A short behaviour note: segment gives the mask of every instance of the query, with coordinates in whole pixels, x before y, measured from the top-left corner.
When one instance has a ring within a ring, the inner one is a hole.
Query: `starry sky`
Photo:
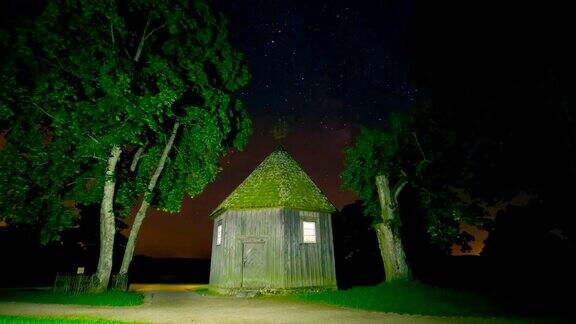
[[[154,211],[149,214],[141,230],[136,253],[159,257],[186,257],[209,258],[213,223],[207,216],[276,146],[283,145],[294,157],[338,209],[357,199],[352,192],[341,191],[339,175],[342,169],[343,148],[351,144],[360,125],[381,126],[391,111],[408,109],[418,91],[411,83],[405,43],[407,27],[411,12],[410,1],[370,1],[240,0],[236,1],[214,0],[212,5],[229,18],[229,30],[231,43],[244,53],[252,75],[251,83],[238,94],[244,101],[251,115],[254,132],[245,151],[233,152],[221,162],[223,169],[214,183],[208,186],[203,194],[193,199],[186,198],[180,214],[165,214]],[[281,124],[285,130],[285,137],[279,139],[272,134],[272,129]]]
[[[404,4],[392,1],[387,4],[371,1],[354,2],[348,1],[224,1],[216,0],[214,5],[229,17],[233,43],[245,53],[254,78],[249,87],[241,93],[256,121],[263,119],[268,122],[281,120],[287,122],[296,131],[317,128],[328,130],[347,127],[356,123],[381,122],[390,109],[403,109],[413,100],[413,91],[408,80],[407,65],[403,58],[405,23],[409,10]]]

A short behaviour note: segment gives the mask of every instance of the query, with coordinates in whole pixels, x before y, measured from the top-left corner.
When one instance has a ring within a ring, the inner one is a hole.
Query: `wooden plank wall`
[[[283,214],[285,218],[284,223],[284,228],[286,240],[283,253],[286,259],[285,288],[312,287],[336,287],[336,283],[333,242],[331,218],[329,214],[314,212],[291,210],[286,209]],[[316,235],[317,243],[302,243],[302,220],[310,221],[313,220],[317,222]]]
[[[265,288],[336,287],[336,282],[331,218],[330,214],[294,210],[279,208],[272,209],[238,210],[228,210],[215,219],[213,233],[212,257],[210,275],[210,285],[222,288],[242,288],[242,264],[243,242],[264,241],[266,246],[266,277],[261,280],[268,283]],[[317,243],[302,243],[302,235],[301,220],[317,220]],[[222,245],[216,246],[216,228],[221,220],[223,227]]]
[[[261,280],[268,283],[265,288],[275,287],[283,282],[284,262],[283,255],[278,252],[282,250],[283,234],[283,229],[281,209],[235,210],[227,211],[215,219],[210,281],[212,285],[224,288],[236,288],[242,286],[242,258],[244,242],[264,242],[266,251],[266,277]],[[216,246],[216,226],[221,219],[223,226],[223,237],[221,246]]]

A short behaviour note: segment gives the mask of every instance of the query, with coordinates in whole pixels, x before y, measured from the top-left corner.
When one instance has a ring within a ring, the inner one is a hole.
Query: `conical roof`
[[[327,198],[293,158],[281,146],[265,159],[210,215],[215,217],[226,210],[235,209],[248,209],[282,207],[303,210],[331,213],[336,209]]]

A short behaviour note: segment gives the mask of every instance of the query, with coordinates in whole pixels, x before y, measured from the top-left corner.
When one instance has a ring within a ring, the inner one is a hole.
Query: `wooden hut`
[[[281,146],[264,160],[211,214],[214,220],[210,281],[212,288],[222,292],[232,293],[243,290],[276,291],[274,290],[321,288],[336,288],[336,281],[331,216],[335,208],[294,159]]]

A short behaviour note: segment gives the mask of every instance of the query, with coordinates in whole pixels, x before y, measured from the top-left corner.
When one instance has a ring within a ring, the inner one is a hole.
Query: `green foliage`
[[[439,316],[496,316],[509,315],[508,309],[502,308],[494,301],[490,300],[487,296],[476,293],[445,288],[431,286],[412,281],[408,282],[396,281],[397,282],[385,283],[370,287],[357,287],[347,290],[297,294],[289,298],[301,301],[321,303],[376,311],[406,314],[430,315]]]
[[[225,210],[232,209],[266,208],[271,207],[284,207],[312,211],[317,211],[329,213],[336,211],[334,207],[320,190],[292,157],[283,149],[277,149],[264,160],[210,215],[214,217]]]
[[[54,141],[49,145],[44,143],[46,134],[38,125],[23,123],[15,123],[11,130],[12,134],[20,134],[18,144],[8,141],[0,153],[0,163],[2,167],[0,173],[0,187],[3,188],[0,201],[0,214],[2,218],[12,223],[29,225],[40,233],[40,240],[45,243],[59,237],[60,232],[72,224],[77,215],[72,204],[68,203],[60,188],[68,187],[77,175],[77,166],[61,159],[69,153],[69,149],[62,141]],[[55,173],[59,177],[52,177]]]
[[[346,149],[344,167],[342,174],[343,187],[354,191],[362,199],[365,214],[373,219],[374,223],[382,222],[375,177],[379,175],[385,175],[390,179],[391,195],[394,196],[396,188],[404,181],[408,182],[405,190],[399,192],[411,191],[413,195],[411,203],[416,205],[420,214],[415,217],[424,217],[424,223],[431,243],[441,251],[449,252],[453,243],[460,244],[463,250],[468,250],[471,237],[468,233],[460,233],[459,226],[462,220],[473,224],[482,220],[484,215],[475,206],[464,203],[458,193],[464,193],[470,176],[466,168],[466,161],[461,158],[457,159],[452,156],[459,144],[448,130],[437,126],[434,122],[428,106],[418,106],[409,114],[391,114],[386,129],[362,129],[357,137],[355,145]],[[394,220],[393,227],[399,230],[401,218]],[[399,208],[402,217],[402,204]],[[403,195],[398,195],[401,201]]]
[[[106,161],[113,145],[120,147],[123,153],[115,176],[118,190],[114,204],[116,211],[126,215],[138,196],[144,193],[172,127],[177,120],[183,125],[155,192],[154,205],[164,210],[178,211],[185,193],[195,196],[214,178],[219,169],[218,158],[227,152],[228,146],[243,149],[251,132],[251,124],[246,110],[240,101],[232,98],[234,92],[246,85],[250,77],[242,55],[231,47],[228,41],[225,17],[214,13],[207,5],[199,1],[64,1],[53,0],[47,2],[40,14],[27,20],[16,20],[11,30],[0,32],[0,50],[6,54],[1,66],[0,105],[0,126],[7,131],[5,136],[7,143],[0,153],[0,178],[3,188],[11,189],[0,193],[0,217],[14,223],[37,223],[46,232],[45,241],[58,238],[57,233],[74,222],[72,209],[63,207],[63,202],[94,204],[102,199]],[[135,171],[129,170],[133,156],[140,147],[145,150]]]
[[[5,290],[0,293],[0,300],[4,302],[25,302],[30,303],[53,304],[89,305],[100,306],[134,306],[143,304],[144,300],[144,296],[140,293],[136,292],[116,291],[117,290],[100,293],[56,293],[51,291],[29,290]]]
[[[365,214],[375,217],[377,222],[381,213],[375,181],[375,177],[380,174],[391,175],[395,176],[395,180],[398,180],[402,171],[398,165],[399,143],[401,136],[398,132],[397,128],[392,128],[387,132],[383,132],[375,129],[361,128],[354,147],[350,147],[345,150],[345,166],[342,174],[343,186],[356,192],[364,200]]]

